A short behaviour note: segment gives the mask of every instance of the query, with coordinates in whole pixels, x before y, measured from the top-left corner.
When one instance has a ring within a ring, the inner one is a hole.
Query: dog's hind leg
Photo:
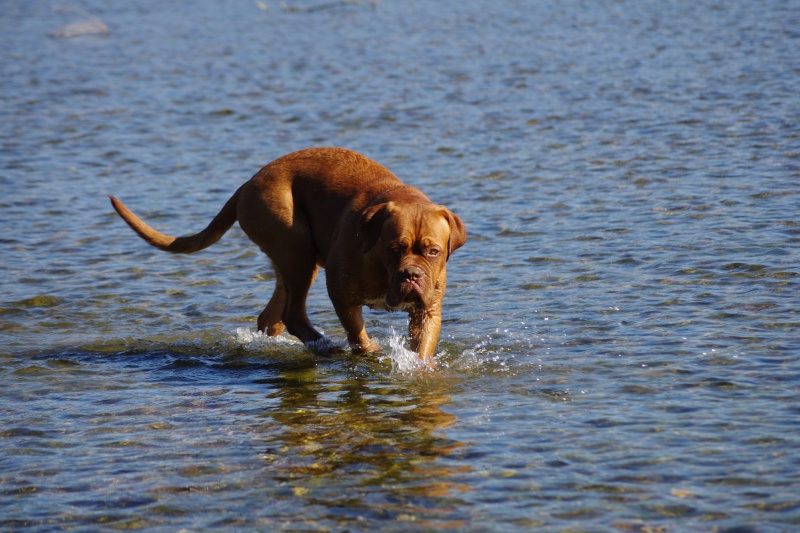
[[[257,320],[258,330],[265,332],[270,336],[278,336],[282,334],[285,328],[282,317],[286,303],[286,289],[279,272],[276,272],[276,277],[275,288],[272,296],[264,310],[262,311]]]
[[[306,261],[295,265],[291,271],[281,270],[281,277],[284,281],[285,301],[282,317],[282,321],[289,333],[299,338],[305,345],[320,340],[323,336],[311,324],[307,314],[306,305],[306,299],[309,291],[316,277],[318,267],[313,258],[310,262]]]
[[[271,335],[280,333],[283,325],[287,331],[307,345],[324,338],[310,323],[306,310],[306,298],[316,276],[318,268],[317,261],[318,256],[309,222],[300,208],[295,208],[291,197],[282,194],[272,198],[258,189],[252,190],[245,185],[242,189],[242,202],[237,207],[240,213],[239,222],[241,228],[248,236],[271,260],[277,276],[276,287],[272,297],[258,319],[258,327]]]

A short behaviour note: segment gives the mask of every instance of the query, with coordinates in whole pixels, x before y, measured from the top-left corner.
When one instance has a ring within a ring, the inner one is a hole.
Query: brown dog
[[[466,232],[460,218],[444,207],[433,203],[418,189],[404,184],[383,166],[355,152],[337,148],[312,148],[283,156],[264,167],[232,196],[206,229],[195,235],[177,238],[158,232],[142,221],[115,198],[111,197],[113,207],[132,229],[151,245],[172,253],[193,253],[214,244],[238,220],[241,228],[272,260],[277,278],[273,295],[257,322],[259,330],[271,335],[280,335],[284,328],[308,345],[323,337],[311,324],[306,313],[306,297],[320,267],[327,268],[327,290],[352,348],[356,352],[373,352],[379,348],[367,335],[362,316],[363,304],[375,309],[408,310],[411,348],[426,360],[433,355],[440,331],[442,302],[446,283],[446,262],[452,252],[466,242]]]

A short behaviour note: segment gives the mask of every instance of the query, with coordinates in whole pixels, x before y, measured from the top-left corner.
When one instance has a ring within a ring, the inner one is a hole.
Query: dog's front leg
[[[432,299],[429,305],[424,308],[413,307],[409,312],[409,335],[411,339],[411,349],[419,354],[420,359],[432,362],[439,336],[442,320],[442,304],[445,292],[447,275],[446,269],[442,269],[436,282]]]
[[[378,351],[380,349],[379,345],[370,339],[366,332],[361,306],[349,306],[334,303],[334,307],[341,322],[347,334],[348,342],[352,350],[357,353],[366,353]]]
[[[416,308],[416,307],[409,311],[409,335],[411,339],[411,349],[419,354],[421,359],[430,361],[433,358],[438,340],[441,324],[441,301],[437,301],[430,307],[426,309]]]

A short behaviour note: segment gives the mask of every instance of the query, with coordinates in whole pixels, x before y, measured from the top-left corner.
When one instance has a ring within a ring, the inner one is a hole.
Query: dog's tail
[[[237,220],[237,202],[239,194],[238,189],[206,228],[197,234],[183,237],[173,237],[160,232],[148,225],[127,208],[122,202],[113,196],[109,197],[114,208],[127,224],[143,239],[151,245],[162,250],[173,253],[193,253],[206,248],[217,242]]]

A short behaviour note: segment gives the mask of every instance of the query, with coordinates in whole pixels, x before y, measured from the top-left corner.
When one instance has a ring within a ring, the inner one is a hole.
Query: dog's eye
[[[427,251],[427,255],[430,257],[435,257],[439,256],[440,252],[440,250],[436,248],[432,248]]]

